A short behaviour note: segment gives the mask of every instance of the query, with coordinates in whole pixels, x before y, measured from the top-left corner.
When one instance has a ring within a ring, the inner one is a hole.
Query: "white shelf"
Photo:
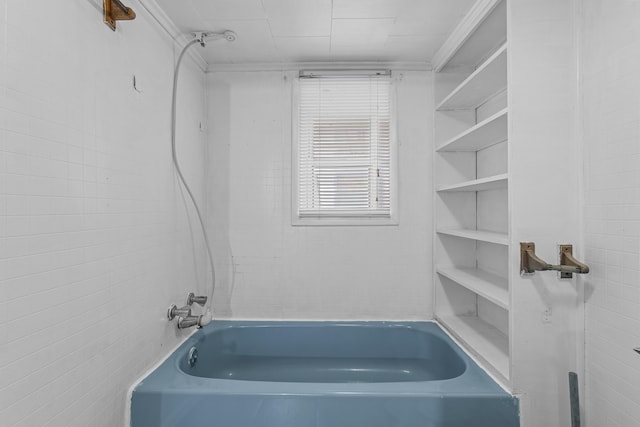
[[[447,186],[443,186],[437,189],[438,192],[468,192],[483,191],[506,188],[508,184],[508,174],[501,174],[494,176],[469,181]]]
[[[466,345],[476,356],[490,364],[500,374],[507,379],[509,378],[509,352],[508,337],[496,328],[483,321],[479,318],[474,316],[461,316],[450,315],[446,316],[437,316],[438,319],[447,329],[452,334]]]
[[[487,231],[463,229],[448,229],[445,228],[436,230],[438,234],[440,234],[473,240],[508,246],[509,242],[508,235],[504,233],[491,232]]]
[[[475,152],[504,141],[508,139],[508,109],[506,108],[477,124],[471,128],[446,142],[435,150],[439,152]]]
[[[507,79],[507,46],[505,44],[488,59],[473,73],[466,79],[443,100],[436,108],[436,110],[464,110],[473,109],[480,105],[496,94],[506,89]]]
[[[438,267],[436,272],[481,296],[487,300],[506,310],[509,310],[509,301],[508,284],[507,279],[485,271],[475,268],[451,267]]]
[[[474,4],[433,57],[432,60],[434,72],[439,72],[446,67],[452,68],[474,66],[480,63],[483,57],[493,49],[502,44],[506,38],[506,1],[498,0],[476,0]]]

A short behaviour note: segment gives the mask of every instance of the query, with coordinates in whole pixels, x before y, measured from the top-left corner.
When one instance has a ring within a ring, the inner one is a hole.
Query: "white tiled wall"
[[[229,208],[230,192],[229,180],[230,128],[229,123],[231,115],[230,92],[228,84],[222,81],[213,81],[208,78],[207,95],[207,104],[208,118],[207,123],[209,143],[206,145],[208,166],[206,169],[205,190],[209,196],[205,201],[207,205],[208,233],[214,257],[214,263],[216,270],[216,283],[214,303],[215,318],[232,318],[230,294],[233,286],[233,255],[230,249],[229,235],[230,212]]]
[[[593,268],[586,280],[586,419],[588,427],[624,427],[640,425],[640,356],[631,350],[640,346],[640,27],[640,2],[624,0],[584,0],[583,5],[582,103],[585,152],[585,227],[586,261]]]
[[[432,317],[431,209],[432,93],[431,74],[426,72],[396,72],[399,140],[399,226],[319,227],[291,226],[291,82],[295,74],[291,72],[267,72],[221,73],[208,74],[210,111],[219,111],[220,119],[212,112],[212,133],[218,136],[211,143],[214,149],[210,165],[222,183],[212,189],[212,202],[228,208],[217,211],[213,222],[228,221],[230,249],[233,255],[233,267],[225,268],[230,285],[226,289],[229,300],[223,304],[226,316],[235,318],[308,319],[428,319]]]
[[[170,158],[169,115],[174,52],[172,41],[134,0],[129,2],[139,15],[135,21],[120,24],[115,34],[102,23],[102,1],[0,0],[0,425],[5,426],[122,426],[126,392],[132,381],[185,336],[163,318],[169,302],[182,302],[189,290],[204,292],[207,269],[195,220],[189,224],[182,194],[178,191]],[[196,194],[202,195],[204,137],[197,127],[203,118],[204,73],[192,63],[183,71],[179,126],[179,155]],[[135,92],[131,86],[134,73],[143,92]]]

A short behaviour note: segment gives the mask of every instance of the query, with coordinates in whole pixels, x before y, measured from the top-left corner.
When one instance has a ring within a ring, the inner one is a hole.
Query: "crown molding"
[[[209,64],[206,71],[207,73],[224,72],[232,72],[236,71],[245,72],[276,71],[297,71],[301,69],[326,70],[337,70],[335,69],[349,70],[382,68],[395,69],[409,71],[430,71],[432,68],[430,64],[426,62],[412,62],[376,61],[374,62],[290,62],[268,63],[244,63],[222,64]]]
[[[440,72],[448,62],[481,24],[502,0],[478,0],[471,8],[433,57],[433,72]]]
[[[184,45],[189,38],[187,34],[183,33],[173,21],[158,4],[155,0],[136,0],[157,24],[169,35],[176,47]],[[187,54],[203,72],[207,72],[208,65],[200,53],[195,49],[191,49]]]

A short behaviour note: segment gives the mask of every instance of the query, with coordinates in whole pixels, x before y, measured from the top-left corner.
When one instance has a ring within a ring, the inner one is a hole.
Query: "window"
[[[336,223],[393,224],[393,141],[391,105],[391,80],[389,72],[353,73],[322,73],[302,72],[297,84],[294,137],[294,224]]]

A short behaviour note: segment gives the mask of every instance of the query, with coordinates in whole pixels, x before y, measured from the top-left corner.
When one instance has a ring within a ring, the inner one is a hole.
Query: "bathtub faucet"
[[[200,328],[206,325],[207,323],[202,315],[195,316],[191,314],[191,308],[188,306],[178,308],[174,303],[169,308],[167,312],[167,316],[169,320],[174,320],[177,316],[177,327],[180,329],[185,329],[194,326]]]
[[[167,316],[168,320],[173,320],[177,317],[177,327],[180,329],[185,329],[194,326],[201,328],[207,325],[212,319],[211,311],[207,310],[203,315],[192,315],[191,306],[195,303],[204,306],[208,300],[207,296],[197,296],[193,293],[189,293],[187,299],[186,305],[182,307],[178,307],[174,304],[170,305],[167,311]]]
[[[184,317],[179,317],[177,321],[177,325],[178,329],[185,329],[190,327],[197,326],[198,328],[202,327],[201,322],[203,317],[202,315],[194,316],[189,315]]]

